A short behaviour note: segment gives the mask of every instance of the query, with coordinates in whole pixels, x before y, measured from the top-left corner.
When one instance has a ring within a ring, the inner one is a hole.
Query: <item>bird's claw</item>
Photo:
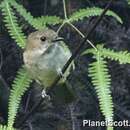
[[[44,88],[42,91],[41,97],[42,95],[42,98],[48,98],[46,99],[50,100],[50,96],[46,94],[46,92]]]

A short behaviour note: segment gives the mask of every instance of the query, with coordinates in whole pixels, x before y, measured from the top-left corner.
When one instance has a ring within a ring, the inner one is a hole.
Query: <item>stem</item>
[[[58,29],[56,33],[58,34],[63,26],[64,26],[66,22],[63,22]]]
[[[85,38],[84,34],[72,24],[69,22],[67,22],[70,26],[76,30],[82,37],[83,38]]]
[[[113,127],[108,126],[107,129],[108,130],[113,130]]]
[[[0,63],[1,61],[0,66],[0,71],[2,69],[3,63],[3,56],[1,48],[0,51]]]
[[[94,44],[89,40],[87,38],[87,42],[96,50],[94,51],[98,51],[98,50]]]
[[[67,15],[66,6],[65,0],[63,0],[63,2],[64,14],[65,19],[67,19]]]
[[[69,22],[67,22],[70,26],[76,30],[84,39],[85,37],[85,35],[76,27],[71,23]],[[92,42],[87,39],[87,42],[97,51],[98,51],[96,47]]]
[[[66,5],[65,0],[63,0],[63,4],[64,14],[65,19],[59,28],[58,27],[57,34],[58,34],[61,29],[64,25],[68,19],[67,16]]]
[[[31,92],[29,90],[29,94],[28,94],[25,106],[24,112],[26,113],[29,106],[29,104],[31,97]]]

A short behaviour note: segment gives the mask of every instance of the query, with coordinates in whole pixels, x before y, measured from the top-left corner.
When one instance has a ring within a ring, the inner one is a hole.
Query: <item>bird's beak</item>
[[[65,40],[61,37],[59,37],[53,40],[51,41],[54,42],[62,41]]]

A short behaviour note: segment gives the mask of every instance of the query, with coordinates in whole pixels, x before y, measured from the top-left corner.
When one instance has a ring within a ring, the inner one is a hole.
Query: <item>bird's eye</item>
[[[43,36],[39,39],[44,42],[45,40],[46,42],[46,37],[44,36]]]

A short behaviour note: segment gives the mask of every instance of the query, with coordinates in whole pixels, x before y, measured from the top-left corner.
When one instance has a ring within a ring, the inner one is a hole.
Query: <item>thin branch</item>
[[[87,38],[87,43],[89,43],[97,52],[98,50],[94,44],[89,40]]]
[[[0,71],[1,71],[3,64],[3,56],[1,48],[0,50]]]
[[[28,94],[25,106],[24,112],[26,113],[28,109],[30,100],[31,98],[31,91],[29,91],[29,94]]]
[[[58,34],[63,27],[66,23],[67,22],[63,22],[56,32]]]
[[[66,6],[65,0],[63,0],[63,2],[64,14],[65,19],[67,19],[67,15]]]
[[[67,22],[70,26],[76,30],[82,37],[83,38],[85,38],[85,36],[78,28],[77,30],[77,26],[76,28],[72,23],[68,22]],[[94,47],[94,45],[91,41],[87,39],[87,43],[88,43],[97,51],[98,51],[96,47],[95,45]]]
[[[67,23],[79,33],[79,36],[80,34],[82,38],[85,38],[85,35],[80,31],[78,31],[80,30],[76,28],[72,23],[68,22]]]

